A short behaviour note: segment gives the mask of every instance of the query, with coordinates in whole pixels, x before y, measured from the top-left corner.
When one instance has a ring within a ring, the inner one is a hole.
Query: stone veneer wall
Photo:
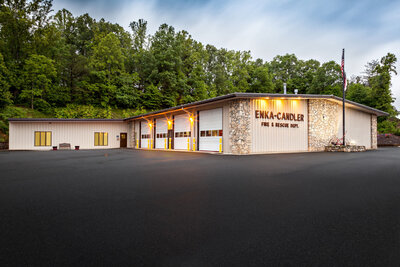
[[[324,151],[325,147],[329,143],[330,139],[336,136],[337,132],[339,105],[335,103],[322,99],[310,99],[308,107],[308,117],[309,139],[309,151]]]
[[[129,122],[129,126],[128,129],[129,133],[127,134],[129,134],[129,138],[130,142],[129,141],[128,147],[133,148],[137,147],[136,146],[135,133],[135,122],[133,121],[131,122]]]
[[[377,149],[377,116],[372,114],[371,117],[371,149]]]
[[[240,99],[236,100],[229,101],[229,138],[231,146],[231,150],[232,154],[249,154],[251,151],[251,141],[250,103],[250,99]]]

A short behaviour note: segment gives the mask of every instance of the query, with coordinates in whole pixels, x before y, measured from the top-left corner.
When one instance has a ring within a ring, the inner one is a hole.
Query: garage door
[[[151,137],[150,128],[147,121],[141,121],[141,148],[151,148]]]
[[[222,142],[222,133],[223,135],[222,126],[222,107],[217,109],[208,110],[204,111],[200,111],[199,116],[199,129],[200,133],[199,142],[199,150],[208,151],[219,151],[220,147],[220,142]]]
[[[174,127],[174,138],[175,136],[174,143],[174,148],[177,149],[187,149],[188,147],[188,138],[192,137],[191,136],[191,133],[189,116],[188,114],[185,114],[181,115],[175,116]]]
[[[161,149],[166,149],[167,147],[167,134],[168,128],[167,123],[167,119],[163,118],[161,119],[156,119],[156,148]]]

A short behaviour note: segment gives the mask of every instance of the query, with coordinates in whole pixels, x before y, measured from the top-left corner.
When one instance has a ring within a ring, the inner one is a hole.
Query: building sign
[[[279,122],[264,122],[266,121],[261,122],[261,126],[269,127],[286,128],[299,128],[299,124],[297,123],[291,123],[294,122],[304,122],[304,114],[293,113],[285,112],[277,112],[275,115],[273,111],[258,110],[255,110],[255,118],[258,119],[275,119],[281,121]]]

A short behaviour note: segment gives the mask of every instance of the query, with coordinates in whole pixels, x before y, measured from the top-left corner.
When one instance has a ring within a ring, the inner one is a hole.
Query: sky
[[[253,59],[260,58],[269,62],[277,55],[283,55],[287,53],[293,53],[299,58],[304,60],[313,59],[323,62],[334,60],[340,64],[342,49],[346,48],[345,65],[347,76],[362,75],[367,62],[383,57],[389,52],[395,54],[399,61],[396,66],[399,72],[392,80],[392,92],[396,99],[395,106],[400,111],[400,2],[396,0],[266,0],[234,0],[230,1],[226,0],[125,0],[53,0],[53,10],[66,8],[76,16],[86,13],[97,19],[103,18],[108,21],[117,23],[128,30],[130,22],[145,19],[148,23],[149,34],[153,34],[161,24],[166,23],[174,27],[177,31],[185,30],[191,34],[194,39],[203,43],[234,50],[251,51]]]

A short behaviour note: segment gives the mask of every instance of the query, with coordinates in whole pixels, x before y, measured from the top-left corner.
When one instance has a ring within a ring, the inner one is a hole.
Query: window
[[[175,136],[176,138],[180,138],[191,137],[191,132],[189,131],[185,132],[175,132]]]
[[[37,146],[51,146],[52,142],[52,132],[48,131],[35,131],[35,136],[34,145]]]
[[[204,131],[200,131],[200,136],[203,137],[212,137],[223,136],[223,130],[202,130]]]
[[[108,146],[108,133],[106,132],[95,132],[94,138],[95,140],[94,145],[97,146]]]
[[[143,139],[150,139],[151,135],[149,134],[142,134],[141,137]]]
[[[166,138],[167,136],[167,134],[165,133],[158,133],[157,135],[156,133],[156,138]]]

